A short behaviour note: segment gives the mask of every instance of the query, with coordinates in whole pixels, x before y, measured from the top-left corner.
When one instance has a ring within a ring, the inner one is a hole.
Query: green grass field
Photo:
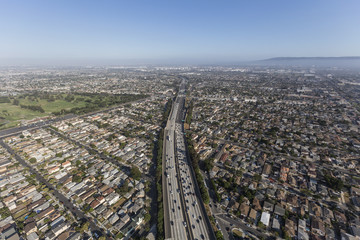
[[[17,126],[20,122],[20,120],[29,120],[38,117],[40,117],[48,115],[47,113],[42,113],[20,108],[20,106],[16,106],[9,103],[0,103],[0,129],[3,129]]]
[[[39,117],[43,117],[52,114],[58,116],[62,114],[72,113],[75,114],[83,114],[122,103],[124,103],[146,97],[148,95],[138,95],[126,94],[118,95],[96,94],[60,94],[38,93],[33,93],[29,94],[25,94],[14,98],[3,97],[0,102],[0,130],[2,129],[19,126],[22,120],[30,120]]]
[[[54,112],[60,111],[62,109],[68,110],[75,107],[84,107],[86,104],[85,100],[89,97],[76,96],[75,94],[75,98],[83,98],[79,101],[68,102],[62,99],[58,99],[52,102],[48,102],[47,100],[43,99],[37,99],[37,101],[31,101],[28,97],[24,98],[19,98],[20,106],[14,105],[11,103],[0,103],[0,130],[2,129],[14,127],[18,126],[22,120],[30,120],[34,118],[39,117],[47,116]],[[41,106],[45,112],[41,113],[37,111],[33,111],[28,109],[21,108],[20,105],[31,105]]]
[[[45,113],[50,113],[62,110],[62,109],[69,110],[74,107],[83,107],[86,105],[85,101],[81,101],[77,102],[76,101],[70,102],[68,102],[64,100],[56,100],[53,102],[48,102],[48,101],[44,99],[40,99],[37,101],[32,101],[28,99],[20,99],[20,104],[25,105],[40,105],[45,111]]]

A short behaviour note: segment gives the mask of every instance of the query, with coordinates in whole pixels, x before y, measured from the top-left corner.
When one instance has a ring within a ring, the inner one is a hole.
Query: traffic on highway
[[[196,193],[196,187],[195,180],[191,172],[191,167],[187,158],[182,119],[183,117],[183,110],[185,98],[185,81],[183,81],[180,87],[179,95],[176,98],[165,129],[164,157],[165,159],[163,176],[166,181],[163,181],[164,197],[165,235],[166,239],[192,239],[196,240],[205,239],[211,239],[208,228],[205,221],[206,215],[199,205],[200,199]]]

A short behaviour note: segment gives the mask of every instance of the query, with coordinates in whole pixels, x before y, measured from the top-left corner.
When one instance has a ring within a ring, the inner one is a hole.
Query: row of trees
[[[45,112],[43,108],[41,106],[37,105],[22,105],[21,103],[20,107],[26,109],[32,110],[33,111],[37,111],[41,113],[44,113]]]
[[[186,118],[185,122],[189,125],[190,125],[192,118],[193,104],[193,102],[191,102],[187,112]]]
[[[10,103],[11,102],[9,98],[7,97],[0,97],[0,103]]]
[[[189,153],[191,159],[193,170],[194,168],[195,175],[200,191],[203,202],[207,204],[209,203],[209,195],[206,186],[205,187],[203,176],[202,176],[200,171],[199,164],[200,158],[198,154],[195,150],[193,144],[189,135],[186,137]]]
[[[93,98],[91,99],[87,99],[85,100],[86,104],[84,107],[75,107],[70,109],[70,110],[63,109],[59,110],[61,111],[53,112],[54,115],[60,115],[72,113],[73,114],[83,114],[99,110],[102,108],[110,107],[116,105],[132,101],[134,101],[148,97],[148,95],[138,94],[140,95],[128,94],[120,94],[116,95],[102,94],[91,94],[89,95]],[[67,101],[73,101],[73,97],[66,97]],[[87,96],[90,94],[84,94],[83,95]]]
[[[335,190],[340,191],[344,186],[344,184],[342,180],[338,178],[334,177],[327,173],[325,173],[324,178],[328,186],[329,187]]]

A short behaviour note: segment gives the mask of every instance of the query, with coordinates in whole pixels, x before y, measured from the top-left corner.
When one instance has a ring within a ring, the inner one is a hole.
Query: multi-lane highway
[[[186,154],[186,149],[182,119],[183,119],[183,110],[185,98],[185,80],[180,85],[179,93],[173,105],[164,133],[164,141],[163,184],[163,191],[165,223],[165,239],[213,239],[213,234],[210,234],[212,230],[208,225],[207,216],[200,204],[202,204],[200,199],[192,170]]]

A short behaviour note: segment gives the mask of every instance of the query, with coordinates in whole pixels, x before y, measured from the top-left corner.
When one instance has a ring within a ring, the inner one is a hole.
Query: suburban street
[[[27,163],[17,154],[5,143],[0,138],[0,145],[5,148],[8,152],[14,156],[17,161],[25,167],[27,167],[32,174],[35,174],[36,178],[40,183],[45,184],[55,197],[73,214],[76,218],[81,219],[84,221],[88,221],[90,224],[90,228],[92,232],[97,232],[98,235],[106,235],[103,230],[98,227],[94,222],[75,206],[62,194],[55,189],[57,188],[55,188],[32,167]]]
[[[209,189],[209,195],[211,199],[210,209],[217,222],[217,224],[223,234],[225,240],[229,239],[233,239],[231,234],[229,235],[227,230],[225,229],[227,228],[230,230],[234,228],[239,228],[252,234],[258,237],[262,237],[266,239],[267,235],[257,230],[256,228],[247,226],[243,221],[237,218],[232,218],[228,216],[228,213],[221,209],[217,203],[216,205],[215,197],[212,190]],[[203,176],[208,187],[209,185],[210,187],[210,179],[208,174],[203,173]]]
[[[67,140],[80,147],[85,149],[90,152],[94,152],[102,159],[111,162],[116,165],[123,171],[127,173],[130,173],[130,170],[131,166],[127,164],[123,163],[120,162],[108,156],[103,153],[96,150],[79,142],[74,140],[63,134],[50,128],[49,129],[50,131],[58,136]]]

